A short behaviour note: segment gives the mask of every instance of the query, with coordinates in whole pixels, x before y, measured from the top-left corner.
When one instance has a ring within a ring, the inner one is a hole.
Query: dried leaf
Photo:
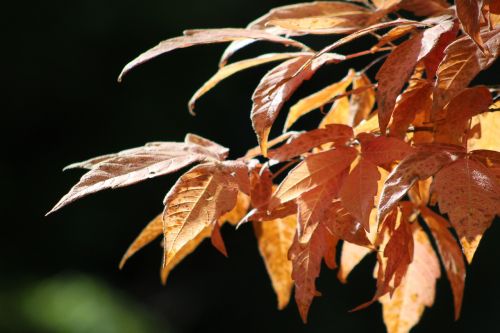
[[[487,110],[493,100],[490,91],[485,87],[480,86],[476,87],[470,88],[464,90],[451,100],[449,104],[445,107],[443,111],[445,118],[439,121],[435,129],[435,142],[459,145],[466,145],[466,140],[464,137],[469,128],[470,119],[474,116]]]
[[[480,23],[482,14],[481,12],[481,8],[483,5],[483,0],[455,0],[456,8],[456,12],[462,26],[464,30],[470,37],[478,46],[484,52],[484,46],[483,41],[481,37],[480,30]]]
[[[449,7],[449,3],[445,0],[403,0],[401,3],[400,8],[409,11],[413,13],[417,16],[429,16],[437,14],[444,11]]]
[[[329,125],[325,128],[317,129],[299,134],[293,137],[287,143],[276,149],[268,151],[268,157],[273,160],[283,162],[310,151],[312,148],[320,146],[326,143],[333,142],[345,143],[345,142],[353,137],[353,131],[351,127],[343,125]]]
[[[90,169],[69,192],[55,206],[48,214],[52,213],[68,204],[86,196],[107,189],[111,189],[128,186],[149,179],[175,172],[193,163],[208,160],[215,160],[221,158],[221,154],[227,154],[227,149],[214,143],[204,147],[209,141],[203,141],[203,145],[188,141],[198,137],[200,143],[202,138],[195,136],[187,136],[186,143],[170,142],[161,142],[151,143],[143,147],[126,150],[115,154],[99,157],[83,162],[71,165],[66,168],[85,168]]]
[[[465,264],[461,250],[455,238],[449,229],[450,223],[442,217],[426,207],[421,207],[421,214],[431,231],[434,238],[450,283],[453,293],[455,312],[455,320],[459,319],[462,304],[466,273]]]
[[[419,321],[426,307],[429,307],[433,305],[435,294],[436,281],[440,276],[440,269],[439,262],[433,249],[424,231],[415,224],[415,229],[413,237],[415,245],[413,255],[414,259],[409,267],[405,278],[401,285],[397,288],[392,296],[387,295],[379,299],[383,307],[383,315],[386,326],[389,333],[408,333],[413,326]]]
[[[445,51],[445,57],[439,66],[437,73],[437,80],[433,95],[434,101],[434,109],[439,110],[449,101],[466,87],[478,73],[492,65],[498,55],[500,47],[500,27],[494,30],[482,32],[481,34],[485,47],[490,50],[491,56],[485,56],[469,37],[463,37],[449,45]]]
[[[347,283],[347,279],[349,275],[352,271],[367,255],[373,251],[370,248],[361,246],[344,241],[342,248],[340,263],[339,267],[338,276],[339,280],[343,283]]]
[[[380,174],[376,165],[367,160],[362,158],[345,180],[340,191],[340,197],[342,204],[355,218],[361,222],[365,230],[370,231],[370,214],[374,206],[374,199],[377,193],[378,188],[377,183],[380,178]]]
[[[362,152],[362,156],[376,165],[383,166],[395,161],[399,161],[414,153],[414,149],[402,140],[395,138],[383,136],[379,136],[365,141],[363,138],[367,136],[360,136],[357,137],[361,142]]]
[[[458,159],[459,154],[457,152],[439,149],[434,151],[424,150],[409,156],[400,162],[396,168],[391,172],[384,186],[378,205],[379,216],[378,217],[379,223],[391,211],[396,204],[408,191],[417,180],[424,180],[431,176],[435,175],[442,167]]]
[[[303,193],[310,191],[334,178],[349,167],[356,157],[357,151],[352,148],[342,148],[338,148],[310,155],[302,162],[289,172],[287,176],[278,187],[271,202],[270,208],[275,207],[282,203],[288,202],[297,198]]]
[[[472,119],[472,129],[475,125],[479,124],[480,128],[480,137],[475,137],[469,138],[468,143],[468,149],[471,150],[491,150],[500,151],[500,141],[498,137],[498,133],[500,133],[500,112],[486,112],[475,116]]]
[[[133,242],[129,247],[124,255],[120,261],[119,268],[122,269],[127,260],[144,247],[159,237],[163,232],[163,214],[160,214],[150,222],[148,224],[141,232],[137,238]]]
[[[347,88],[351,83],[355,74],[354,70],[350,70],[346,76],[342,80],[327,87],[301,100],[290,108],[284,127],[285,131],[289,129],[299,118],[308,113],[323,106],[331,101],[335,97],[340,94],[344,93]]]
[[[268,33],[264,31],[232,28],[226,28],[224,29],[190,30],[185,32],[183,36],[172,38],[161,42],[156,46],[143,53],[126,65],[123,69],[119,76],[118,81],[121,81],[126,74],[135,67],[148,61],[158,56],[172,51],[178,49],[197,45],[229,42],[243,39],[262,40],[293,46],[307,51],[308,47],[297,41]]]
[[[231,76],[243,70],[268,63],[306,55],[308,54],[296,52],[294,53],[275,53],[262,55],[258,57],[244,60],[225,66],[219,69],[217,73],[213,76],[199,89],[195,93],[190,100],[188,105],[191,113],[194,110],[196,101],[202,96],[215,87],[218,83]]]
[[[164,267],[168,266],[178,252],[182,251],[185,246],[200,235],[206,232],[208,226],[210,233],[220,217],[231,210],[236,204],[238,189],[237,182],[231,174],[232,170],[220,164],[205,164],[195,167],[180,177],[176,183],[168,193],[164,201],[165,209],[163,216],[165,244],[164,249]]]
[[[317,69],[321,66],[321,63],[315,68],[309,64],[306,69],[295,75],[312,57],[303,56],[298,58],[292,59],[276,67],[265,75],[259,84],[252,97],[253,105],[251,114],[252,124],[258,138],[261,149],[263,155],[266,156],[267,152],[267,143],[270,129],[283,105],[291,96],[302,83],[312,77]]]
[[[444,168],[436,174],[432,187],[432,191],[436,194],[440,210],[443,213],[448,214],[452,225],[456,231],[460,240],[465,255],[469,263],[472,261],[475,252],[484,233],[489,227],[496,214],[500,214],[500,191],[494,175],[490,170],[481,164],[471,159],[460,159]]]
[[[370,88],[359,93],[351,95],[350,102],[350,118],[349,125],[354,126],[358,125],[363,120],[367,119],[374,106],[376,97],[374,88]],[[356,75],[353,79],[352,86],[353,90],[360,89],[366,87],[373,86],[368,76],[364,74]]]
[[[292,273],[292,266],[291,262],[288,258],[288,252],[292,244],[297,223],[295,215],[291,215],[282,219],[277,219],[264,222],[254,222],[253,224],[258,243],[260,253],[264,261],[266,268],[271,280],[273,287],[278,299],[278,309],[284,309],[289,302],[291,294],[293,283],[291,275]]]

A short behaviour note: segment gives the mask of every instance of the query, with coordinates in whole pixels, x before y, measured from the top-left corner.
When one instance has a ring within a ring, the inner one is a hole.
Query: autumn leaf
[[[399,45],[389,56],[380,69],[376,77],[378,81],[377,98],[379,105],[379,120],[381,132],[385,133],[388,124],[395,105],[397,97],[405,84],[410,77],[417,63],[430,53],[438,41],[440,36],[453,28],[453,22],[446,20],[435,26],[417,34],[408,40]]]
[[[355,72],[350,70],[346,76],[342,80],[327,87],[301,100],[291,107],[284,125],[284,131],[288,130],[299,118],[308,113],[323,106],[328,103],[336,96],[345,92],[346,88],[350,85],[353,79]]]
[[[464,140],[466,132],[469,128],[469,121],[472,117],[487,110],[489,106],[493,102],[491,94],[486,87],[478,86],[479,87],[468,88],[464,90],[452,99],[443,110],[445,119],[440,119],[436,126],[434,138],[436,142],[451,144],[462,145],[466,145],[466,139]]]
[[[459,319],[462,304],[464,287],[466,274],[466,270],[462,252],[461,251],[455,238],[449,229],[450,223],[441,216],[435,213],[427,207],[422,207],[420,212],[426,223],[430,229],[435,240],[447,275],[450,282],[453,293],[455,310],[455,320]]]
[[[342,148],[338,148],[329,150],[311,155],[289,172],[287,176],[278,187],[272,199],[271,206],[277,206],[281,203],[284,203],[298,198],[301,194],[312,190],[326,183],[348,168],[356,157],[357,151],[352,148]]]
[[[362,158],[346,178],[342,186],[340,193],[340,198],[344,207],[360,221],[366,231],[370,231],[370,224],[369,220],[371,211],[374,206],[374,199],[377,193],[377,182],[380,178],[380,174],[377,168],[377,166],[368,160]]]
[[[386,295],[379,300],[382,304],[384,321],[387,328],[388,333],[408,333],[413,326],[419,321],[426,307],[430,307],[434,304],[436,281],[440,276],[440,269],[439,262],[433,249],[424,231],[416,224],[414,224],[413,238],[414,242],[413,262],[409,265],[407,273],[405,278],[401,285],[397,288],[392,296]]]
[[[312,77],[317,69],[323,64],[329,61],[335,61],[340,58],[334,57],[325,57],[313,66],[309,61],[311,57],[302,56],[288,61],[278,66],[267,73],[262,79],[255,91],[252,98],[253,104],[251,115],[252,125],[257,135],[263,156],[267,155],[267,143],[269,134],[271,127],[284,104],[302,83]],[[301,68],[307,64],[307,68],[298,73]]]
[[[291,215],[287,217],[264,222],[254,222],[253,225],[257,239],[260,253],[264,261],[268,273],[271,279],[273,287],[278,299],[278,309],[284,309],[289,302],[293,285],[292,276],[292,266],[291,262],[288,258],[288,252],[292,244],[296,228],[297,221],[295,215]]]
[[[280,53],[266,54],[255,58],[243,60],[220,68],[217,73],[213,76],[199,89],[195,93],[190,100],[188,104],[190,112],[192,113],[194,109],[196,101],[223,80],[243,70],[268,63],[306,55],[307,53],[294,52],[296,53]]]
[[[227,154],[227,149],[210,141],[194,135],[187,135],[185,143],[171,142],[157,142],[148,144],[143,147],[126,150],[113,155],[107,155],[71,165],[66,168],[81,168],[90,169],[70,191],[56,205],[48,214],[52,213],[69,204],[88,195],[107,189],[111,189],[128,186],[149,179],[175,172],[191,164],[198,162],[223,159]],[[195,139],[199,142],[191,142]]]
[[[335,266],[331,259],[335,257],[335,247],[338,241],[336,237],[330,233],[321,224],[314,232],[309,241],[305,244],[298,241],[296,236],[289,252],[289,257],[292,262],[293,269],[292,276],[295,286],[295,298],[302,320],[307,323],[307,316],[309,309],[314,297],[321,295],[316,289],[315,280],[319,275],[323,258],[331,258],[327,262],[332,270]]]
[[[379,218],[379,222],[391,211],[396,204],[408,191],[413,184],[418,180],[424,180],[436,174],[440,169],[458,159],[461,151],[450,151],[445,148],[437,147],[437,149],[431,151],[423,150],[407,157],[399,163],[390,174],[385,184],[378,204]]]
[[[367,255],[373,251],[373,250],[367,247],[361,246],[344,241],[342,246],[340,263],[339,267],[338,276],[339,280],[343,283],[347,283],[347,279],[352,271]]]
[[[309,151],[313,148],[317,147],[330,142],[338,142],[342,144],[344,143],[353,137],[353,131],[351,127],[343,125],[327,125],[325,128],[317,129],[302,133],[292,137],[288,142],[276,149],[268,151],[268,155],[269,159],[282,162],[282,161],[286,161]]]
[[[391,137],[381,136],[366,139],[369,135],[360,136],[357,137],[361,142],[362,156],[376,165],[383,166],[395,161],[399,161],[414,153],[414,149],[410,145],[399,139]]]
[[[353,80],[352,85],[353,90],[364,89],[362,88],[371,87],[359,93],[352,94],[349,102],[350,104],[350,115],[348,125],[352,126],[356,126],[364,120],[367,119],[375,104],[375,91],[371,82],[369,78],[366,74],[362,73],[354,76]]]
[[[500,191],[494,175],[483,165],[471,159],[462,158],[444,168],[436,174],[432,187],[432,191],[437,195],[440,211],[448,215],[452,225],[456,231],[460,240],[465,255],[469,263],[472,261],[475,252],[484,233],[490,226],[495,215],[500,214]]]
[[[484,46],[483,41],[481,37],[480,30],[481,12],[483,1],[471,0],[455,0],[457,16],[461,23],[464,30],[484,53]]]
[[[438,14],[446,10],[451,5],[445,0],[402,0],[400,6],[400,8],[408,11],[413,13],[417,16],[430,16]]]
[[[418,113],[427,113],[431,111],[432,105],[432,97],[433,85],[426,81],[419,81],[410,87],[401,94],[398,100],[392,115],[393,117],[390,126],[389,134],[400,139],[404,139],[406,136],[408,128],[413,122]]]
[[[139,235],[130,246],[120,261],[119,268],[122,269],[127,260],[136,253],[144,247],[159,237],[163,232],[163,214],[160,214],[152,220],[141,232]]]
[[[498,140],[498,133],[500,133],[500,112],[486,112],[473,117],[471,123],[471,127],[474,128],[474,126],[479,125],[480,127],[480,134],[476,137],[469,138],[468,142],[467,142],[469,150],[491,150],[500,151],[500,140]]]
[[[445,56],[438,68],[437,73],[437,79],[433,95],[434,103],[434,109],[439,110],[448,102],[461,91],[468,86],[471,81],[478,73],[492,65],[498,55],[500,46],[500,29],[482,32],[481,34],[485,47],[490,51],[491,55],[486,57],[471,39],[467,37],[463,37],[450,44],[445,51]]]
[[[181,251],[191,240],[206,232],[207,228],[211,232],[219,217],[232,209],[236,204],[238,189],[237,183],[231,173],[231,169],[221,164],[203,164],[195,167],[180,177],[176,183],[168,193],[164,201],[165,209],[163,214],[164,226],[163,230],[165,239],[164,254],[164,267],[168,265],[177,252]]]
[[[172,51],[178,49],[197,45],[229,42],[243,39],[262,40],[289,45],[302,49],[307,50],[308,47],[297,41],[268,33],[264,31],[232,28],[227,28],[223,29],[188,30],[184,32],[184,36],[172,38],[161,42],[156,46],[143,53],[126,65],[118,77],[118,81],[121,81],[126,74],[135,67],[144,63],[158,56]]]

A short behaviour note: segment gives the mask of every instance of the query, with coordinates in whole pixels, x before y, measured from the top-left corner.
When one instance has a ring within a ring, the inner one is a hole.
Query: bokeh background
[[[0,248],[0,332],[178,332],[384,332],[379,303],[355,314],[347,311],[372,297],[375,283],[371,276],[374,258],[367,259],[355,270],[346,286],[339,284],[335,272],[323,268],[317,287],[324,294],[313,303],[308,326],[301,323],[295,304],[291,303],[284,311],[279,311],[250,226],[234,231],[229,225],[222,228],[230,256],[227,260],[206,242],[174,270],[165,288],[160,282],[161,247],[157,241],[131,259],[121,272],[117,269],[121,256],[143,226],[162,209],[162,199],[178,175],[164,177],[129,188],[101,193],[80,201],[47,218],[43,216],[81,175],[80,171],[60,172],[65,165],[94,156],[137,146],[154,140],[181,141],[187,132],[194,132],[232,148],[232,156],[237,157],[256,144],[249,120],[252,90],[269,66],[245,72],[225,82],[197,103],[197,117],[188,115],[186,104],[192,93],[216,70],[218,58],[224,46],[206,46],[177,51],[146,64],[129,75],[121,85],[116,82],[117,75],[124,64],[162,39],[179,35],[185,28],[241,27],[274,6],[289,4],[290,1],[191,0],[187,1],[150,0],[54,1],[11,2],[3,12],[7,29],[2,31],[2,129],[3,157],[0,166],[3,197]],[[498,219],[485,237],[468,272],[462,316],[458,322],[454,322],[450,287],[444,278],[439,279],[435,306],[426,310],[420,325],[413,332],[493,332],[497,328],[500,308],[499,259],[500,225]],[[344,75],[348,67],[343,65],[324,69],[298,92],[302,96]],[[239,58],[284,48],[261,43],[241,53]],[[496,83],[497,66],[480,78],[483,82]],[[311,115],[301,125],[312,126],[319,115]],[[312,43],[325,44],[333,39],[314,39]],[[360,68],[361,61],[350,64]]]

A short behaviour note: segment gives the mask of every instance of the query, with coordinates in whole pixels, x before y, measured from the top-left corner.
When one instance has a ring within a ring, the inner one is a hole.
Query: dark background
[[[342,286],[336,278],[336,272],[323,268],[317,287],[324,294],[312,304],[309,325],[303,325],[293,302],[283,311],[277,311],[275,297],[257,249],[252,230],[248,225],[236,232],[228,226],[222,228],[230,256],[227,260],[206,242],[174,270],[166,287],[160,284],[161,247],[156,242],[132,258],[121,272],[117,267],[121,256],[142,227],[162,209],[162,199],[178,175],[164,177],[129,188],[101,193],[76,203],[49,217],[43,216],[82,174],[78,171],[60,172],[65,165],[94,156],[141,145],[152,140],[181,141],[187,132],[197,133],[232,148],[232,156],[237,157],[256,144],[249,118],[251,92],[269,66],[242,73],[225,82],[198,102],[196,118],[188,114],[186,104],[190,96],[216,69],[219,56],[225,46],[204,46],[175,52],[148,63],[131,73],[121,85],[115,80],[124,64],[162,39],[178,35],[186,28],[242,27],[274,6],[289,4],[290,1],[240,1],[218,0],[162,1],[154,0],[60,1],[18,3],[5,10],[7,29],[3,29],[2,66],[2,124],[3,160],[0,166],[3,193],[0,250],[0,332],[345,332],[384,332],[379,303],[355,314],[347,311],[372,297],[375,283],[371,276],[374,258],[365,261],[354,272],[348,285]],[[500,288],[498,284],[500,227],[497,220],[484,238],[468,274],[461,320],[454,322],[451,291],[445,278],[439,279],[435,305],[425,311],[422,321],[413,332],[435,332],[443,330],[458,332],[492,332],[499,326]],[[347,68],[343,65],[322,71],[299,91],[299,97],[345,75]],[[261,43],[241,53],[239,58],[282,47]],[[482,78],[491,82],[496,68]]]

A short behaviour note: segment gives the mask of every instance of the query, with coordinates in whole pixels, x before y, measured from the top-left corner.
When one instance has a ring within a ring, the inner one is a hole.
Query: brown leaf
[[[377,183],[380,178],[381,177],[376,165],[367,160],[362,158],[345,180],[340,191],[340,198],[343,206],[355,217],[360,221],[365,230],[370,231],[370,214],[374,206],[374,199],[377,193],[378,188]]]
[[[378,81],[377,98],[379,105],[379,121],[381,132],[384,133],[391,117],[398,96],[401,90],[410,77],[418,61],[422,60],[434,47],[442,34],[452,29],[454,25],[452,21],[444,21],[439,24],[422,32],[417,34],[397,47],[389,56],[375,76]]]
[[[330,142],[338,142],[343,143],[353,137],[353,132],[351,127],[343,125],[329,125],[325,128],[317,129],[302,133],[292,137],[289,141],[277,149],[271,150],[268,153],[268,157],[273,160],[283,162],[310,151],[312,148],[317,147]]]
[[[348,74],[339,82],[332,84],[313,94],[301,100],[291,107],[284,125],[284,131],[288,130],[299,118],[308,113],[323,106],[331,101],[335,97],[340,94],[344,93],[347,88],[351,83],[355,73],[353,70],[349,70]]]
[[[450,223],[442,217],[426,207],[421,207],[421,214],[431,231],[434,238],[450,283],[453,292],[455,312],[455,320],[459,319],[462,304],[464,287],[466,275],[466,270],[462,252],[455,238],[449,229]]]
[[[444,119],[439,119],[435,129],[435,142],[459,145],[465,145],[467,140],[464,137],[469,128],[470,118],[487,110],[493,100],[488,88],[481,86],[470,88],[464,90],[452,99],[448,105],[443,109]]]
[[[407,157],[399,163],[397,167],[391,172],[384,186],[378,205],[378,210],[379,214],[378,218],[379,222],[391,211],[396,204],[408,191],[417,180],[424,180],[431,176],[435,175],[442,167],[458,159],[459,153],[455,151],[450,151],[443,149],[439,149],[432,151],[423,148],[423,150]]]
[[[339,177],[335,177],[309,191],[300,194],[297,199],[297,214],[298,220],[297,233],[298,241],[303,244],[309,242],[316,229],[322,221],[326,220],[331,203],[338,195],[339,189]]]
[[[337,199],[330,206],[326,215],[326,217],[323,221],[324,226],[330,233],[343,240],[357,245],[368,246],[370,243],[366,233],[362,227],[362,223],[346,210]]]
[[[364,136],[361,135],[357,137],[360,140],[362,149],[362,156],[376,165],[383,166],[395,161],[399,161],[414,153],[414,149],[402,140],[396,138],[383,136],[374,137],[373,139],[363,140]]]
[[[468,146],[469,150],[491,150],[500,151],[500,141],[498,135],[500,132],[500,112],[487,112],[474,116],[472,119],[472,127],[479,124],[480,128],[480,132],[479,137],[475,137],[469,138],[468,142]]]
[[[247,59],[225,66],[219,69],[215,75],[210,78],[207,82],[205,82],[201,88],[197,90],[188,103],[191,114],[193,111],[197,100],[213,88],[219,83],[225,79],[243,70],[268,63],[306,55],[308,53],[293,52],[295,53],[277,53],[265,54],[255,58]]]
[[[292,276],[292,266],[291,262],[288,258],[288,252],[292,244],[297,223],[295,215],[291,215],[282,219],[277,219],[264,222],[254,222],[253,224],[258,243],[259,250],[264,262],[272,283],[273,287],[278,299],[278,309],[284,309],[289,302],[293,285]]]
[[[222,29],[189,30],[184,32],[184,36],[176,37],[161,42],[156,46],[143,53],[126,65],[123,69],[119,76],[118,81],[121,81],[126,74],[135,67],[148,61],[158,56],[172,51],[178,49],[197,45],[229,42],[243,39],[262,40],[293,46],[306,50],[309,48],[298,41],[268,33],[264,31],[233,28],[226,28]]]
[[[196,250],[196,249],[202,241],[211,236],[212,232],[212,226],[207,226],[199,233],[193,238],[189,240],[180,248],[175,252],[171,253],[168,261],[164,263],[161,269],[161,279],[163,284],[166,284],[167,279],[170,273],[183,259]]]
[[[393,113],[393,118],[390,127],[389,134],[400,139],[405,139],[409,125],[414,121],[417,113],[425,113],[430,112],[432,105],[432,95],[433,85],[426,81],[418,81],[416,84],[410,87],[400,95]]]
[[[432,191],[436,194],[440,210],[443,213],[448,214],[452,225],[456,231],[460,240],[465,255],[469,263],[472,261],[475,252],[484,233],[489,227],[496,214],[500,214],[500,191],[494,175],[490,170],[481,164],[471,159],[460,159],[444,168],[436,174],[432,187]]]
[[[338,275],[339,280],[343,283],[347,283],[347,279],[349,275],[352,271],[367,255],[373,251],[372,249],[354,244],[344,241],[343,243],[339,268]]]
[[[267,143],[270,129],[283,105],[291,96],[302,83],[312,77],[316,71],[327,59],[323,62],[319,62],[315,69],[309,62],[312,57],[302,56],[288,61],[278,66],[267,73],[263,78],[256,89],[252,97],[253,105],[251,115],[252,125],[257,135],[263,156],[267,155]],[[296,74],[307,62],[307,68]]]
[[[124,187],[149,179],[175,172],[193,163],[208,160],[216,160],[227,155],[227,149],[210,141],[194,135],[187,135],[186,143],[170,142],[162,142],[150,143],[143,147],[126,150],[115,154],[98,157],[87,161],[71,165],[66,168],[83,168],[90,169],[69,192],[55,206],[48,214],[52,213],[68,204],[86,196],[103,190]],[[197,143],[189,140],[197,140]]]
[[[498,55],[500,47],[500,28],[490,31],[486,31],[481,34],[485,47],[489,49],[491,56],[486,56],[473,42],[470,38],[466,37],[461,38],[449,45],[445,51],[445,57],[439,66],[437,73],[437,80],[433,95],[434,103],[434,109],[439,110],[449,101],[466,87],[478,73],[492,65]]]
[[[483,5],[483,0],[455,0],[456,8],[456,12],[459,20],[466,34],[468,34],[473,41],[477,44],[480,49],[484,52],[484,46],[483,41],[481,37],[480,30],[480,23],[482,14],[481,12],[481,8]]]
[[[163,232],[163,214],[160,214],[150,222],[148,224],[141,232],[137,238],[133,242],[129,247],[124,255],[120,261],[119,268],[122,269],[128,259],[144,247],[159,237]]]
[[[302,320],[307,323],[307,315],[311,304],[314,297],[321,294],[316,290],[315,281],[320,272],[323,257],[331,259],[335,257],[335,245],[338,239],[326,230],[322,224],[315,231],[308,243],[303,244],[299,242],[296,236],[289,252],[289,257],[292,262],[293,269],[292,272],[292,278],[295,284],[295,298]],[[334,263],[330,261],[328,266],[332,267]]]
[[[392,296],[387,295],[379,299],[383,307],[383,315],[385,324],[389,333],[408,333],[413,326],[419,321],[426,307],[431,307],[434,301],[436,281],[440,276],[440,269],[439,262],[433,249],[424,231],[416,224],[414,224],[415,231],[413,233],[414,245],[413,262],[410,264],[405,278],[401,285],[397,288]]]
[[[377,51],[377,50],[386,45],[416,30],[415,26],[408,25],[406,26],[397,26],[393,28],[386,33],[378,40],[377,44],[372,47],[371,50],[373,52]]]
[[[423,59],[425,66],[428,79],[433,79],[439,66],[445,55],[445,50],[456,38],[457,34],[459,30],[459,26],[456,22],[452,29],[444,33],[440,36],[438,41],[436,45],[430,53]]]
[[[357,153],[355,149],[347,147],[338,148],[310,155],[302,162],[289,172],[287,176],[282,182],[277,189],[270,204],[270,208],[278,206],[280,203],[284,203],[296,199],[303,193],[310,191],[334,178],[349,167],[356,157]]]
[[[233,170],[221,164],[204,164],[195,167],[180,177],[176,183],[168,193],[164,201],[165,209],[163,216],[165,244],[164,249],[164,267],[168,266],[178,252],[182,251],[185,246],[201,234],[205,233],[207,228],[211,232],[220,217],[235,207],[237,198],[238,189],[237,182],[231,174]]]
[[[237,225],[241,220],[247,213],[250,205],[250,197],[242,192],[238,192],[236,204],[234,208],[230,211],[226,213],[219,218],[219,224],[223,224],[224,222],[228,222],[232,225]]]
[[[449,7],[449,3],[445,0],[403,0],[401,3],[400,8],[413,13],[417,16],[431,16],[439,13],[444,11]]]
[[[348,97],[343,97],[336,100],[329,111],[323,118],[319,126],[320,127],[324,127],[328,125],[337,124],[351,125],[350,105]]]
[[[372,110],[375,103],[375,97],[376,99],[375,91],[372,87],[360,93],[351,95],[350,102],[350,118],[349,125],[354,126],[358,125],[362,121],[368,118],[368,116]],[[352,85],[353,90],[360,89],[366,87],[373,85],[367,75],[363,73],[354,77]]]
[[[272,179],[273,175],[267,166],[257,166],[252,169],[250,173],[251,194],[250,194],[252,206],[256,208],[267,206],[271,198],[273,191],[273,183]]]

